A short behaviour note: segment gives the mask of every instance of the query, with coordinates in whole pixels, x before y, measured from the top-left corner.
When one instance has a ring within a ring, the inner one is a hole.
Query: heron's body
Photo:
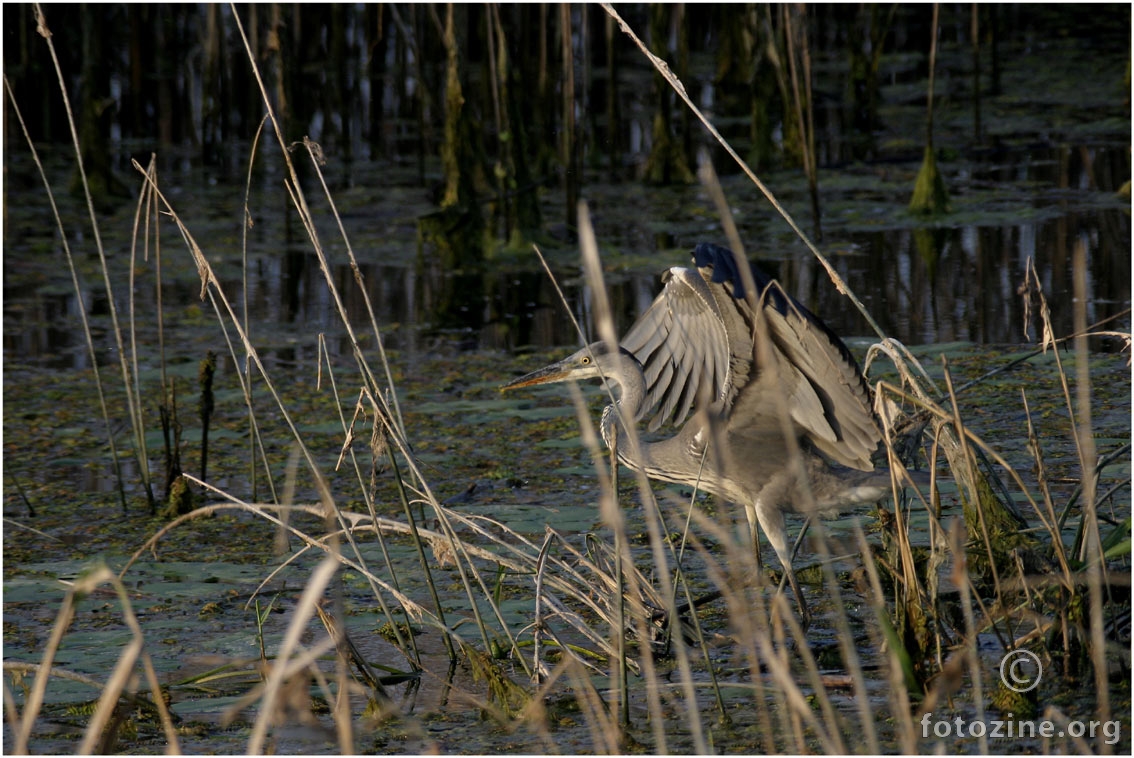
[[[869,388],[847,347],[819,320],[754,267],[755,309],[744,297],[744,283],[731,251],[712,245],[699,245],[694,254],[695,268],[672,268],[666,273],[664,290],[622,339],[619,352],[610,353],[602,343],[594,343],[566,359],[510,383],[507,388],[602,376],[618,388],[617,404],[605,408],[600,428],[607,445],[616,448],[621,462],[657,479],[696,487],[744,506],[754,541],[757,523],[763,528],[784,567],[806,621],[806,605],[793,575],[783,513],[811,514],[880,499],[889,489],[889,477],[874,468],[871,458],[882,438],[871,409]],[[633,443],[624,426],[644,421],[651,431],[666,423],[679,428],[676,434],[660,441]]]

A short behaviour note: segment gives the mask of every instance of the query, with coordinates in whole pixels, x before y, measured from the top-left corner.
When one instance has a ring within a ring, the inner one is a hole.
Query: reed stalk
[[[33,727],[43,705],[47,685],[53,675],[88,682],[102,690],[95,710],[87,725],[79,751],[83,754],[91,754],[113,736],[105,731],[121,698],[133,700],[136,694],[126,691],[133,688],[136,668],[140,665],[149,688],[152,706],[158,714],[170,749],[173,753],[179,752],[177,733],[170,715],[150,656],[145,650],[145,636],[130,603],[129,594],[121,580],[103,565],[99,565],[73,584],[64,597],[31,687],[26,696],[22,713],[16,712],[13,699],[5,692],[6,714],[13,731],[13,753],[27,754]],[[64,637],[74,618],[78,602],[103,584],[110,584],[120,606],[121,618],[131,633],[131,640],[121,653],[113,671],[105,684],[55,669],[52,664]]]
[[[156,502],[153,494],[145,443],[145,432],[140,397],[132,389],[127,353],[124,347],[116,302],[93,199],[84,166],[79,137],[68,97],[66,81],[53,44],[52,37],[40,5],[36,4],[34,8],[38,31],[45,41],[53,63],[75,152],[76,162],[90,220],[92,235],[99,260],[119,363],[132,430],[135,455],[146,496],[152,513],[156,508]],[[126,506],[124,484],[119,476],[122,504],[125,512]],[[117,466],[117,457],[112,444],[112,453]],[[92,367],[97,362],[92,354]],[[76,290],[81,304],[81,294]]]
[[[6,76],[4,80],[6,90],[31,155],[43,184],[60,237],[76,299],[79,304],[78,311],[92,371],[115,475],[116,488],[124,515],[128,511],[120,460],[111,423],[98,360],[82,295],[83,291],[73,259],[68,241],[51,186],[23,119],[22,114]],[[50,34],[44,26],[44,33]]]

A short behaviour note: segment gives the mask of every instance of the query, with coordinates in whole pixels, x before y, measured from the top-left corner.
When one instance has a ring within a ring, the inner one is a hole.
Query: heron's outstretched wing
[[[869,390],[855,362],[840,339],[790,299],[786,314],[772,307],[764,307],[762,313],[766,318],[769,332],[780,361],[781,382],[790,394],[789,405],[793,421],[803,429],[806,437],[822,452],[840,464],[863,470],[873,469],[871,458],[882,438],[872,413]]]
[[[652,304],[620,341],[622,347],[632,352],[642,365],[646,383],[646,405],[652,414],[648,427],[652,431],[671,419],[675,426],[682,424],[700,394],[715,402],[726,392],[730,382],[729,343],[721,313],[708,284],[697,269],[673,267],[663,275],[664,288]]]
[[[732,308],[740,317],[746,328],[730,328],[728,334],[736,363],[746,353],[754,358],[753,371],[734,370],[731,397],[727,398],[729,434],[763,437],[771,431],[763,427],[780,422],[769,414],[768,394],[782,402],[799,433],[823,453],[840,464],[863,470],[873,469],[870,458],[882,438],[871,409],[870,392],[854,358],[843,343],[822,321],[783,291],[779,284],[752,266],[759,315],[754,315],[743,295],[743,285],[732,252],[718,246],[703,244],[695,252],[696,265],[733,300],[730,307],[722,296],[717,309]],[[753,342],[767,334],[773,366],[761,362],[761,353]]]

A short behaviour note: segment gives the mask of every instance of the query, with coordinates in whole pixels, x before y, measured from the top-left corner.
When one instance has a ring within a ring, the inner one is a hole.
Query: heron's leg
[[[755,504],[747,503],[745,506],[745,513],[748,521],[750,536],[750,543],[754,552],[757,575],[762,571],[762,565],[757,513]]]
[[[810,515],[805,517],[805,518],[799,534],[793,546],[791,554],[791,559],[793,562],[809,528],[811,519]]]
[[[783,511],[778,507],[768,505],[763,499],[758,498],[754,507],[755,514],[778,557],[784,570],[785,576],[791,587],[797,601],[801,618],[801,625],[805,631],[809,625],[810,615],[805,598],[799,586],[792,567],[792,558],[795,550],[789,552],[786,535],[786,529]]]
[[[783,592],[784,584],[790,579],[792,587],[800,606],[801,618],[801,624],[804,631],[808,628],[810,620],[810,615],[800,590],[795,581],[794,571],[787,570],[778,587],[778,591]],[[798,536],[793,545],[789,559],[792,564],[810,525],[811,517],[807,516],[805,519]]]
[[[790,556],[791,563],[793,563],[806,534],[810,524],[811,516],[806,516],[799,534],[794,543]],[[784,586],[787,580],[786,573],[779,584],[779,591],[783,591]]]

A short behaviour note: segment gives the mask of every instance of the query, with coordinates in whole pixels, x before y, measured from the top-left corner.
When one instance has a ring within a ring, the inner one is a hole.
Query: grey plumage
[[[611,354],[602,343],[594,343],[559,362],[509,383],[504,389],[575,379],[604,377],[618,388],[617,405],[605,408],[600,429],[608,446],[617,439],[619,458],[627,466],[643,470],[651,478],[697,487],[744,506],[753,541],[760,524],[786,571],[805,623],[810,616],[792,570],[783,513],[808,513],[879,500],[889,489],[889,475],[874,468],[871,459],[882,437],[871,409],[871,394],[857,364],[838,336],[754,266],[755,311],[744,297],[744,284],[731,251],[703,243],[694,252],[694,268],[674,267],[664,274],[664,290],[621,340],[620,351]],[[678,428],[677,434],[657,442],[642,442],[635,451],[618,421],[619,411],[628,424],[646,421],[651,432],[666,424]],[[795,438],[803,457],[804,483],[792,465],[788,434]]]

